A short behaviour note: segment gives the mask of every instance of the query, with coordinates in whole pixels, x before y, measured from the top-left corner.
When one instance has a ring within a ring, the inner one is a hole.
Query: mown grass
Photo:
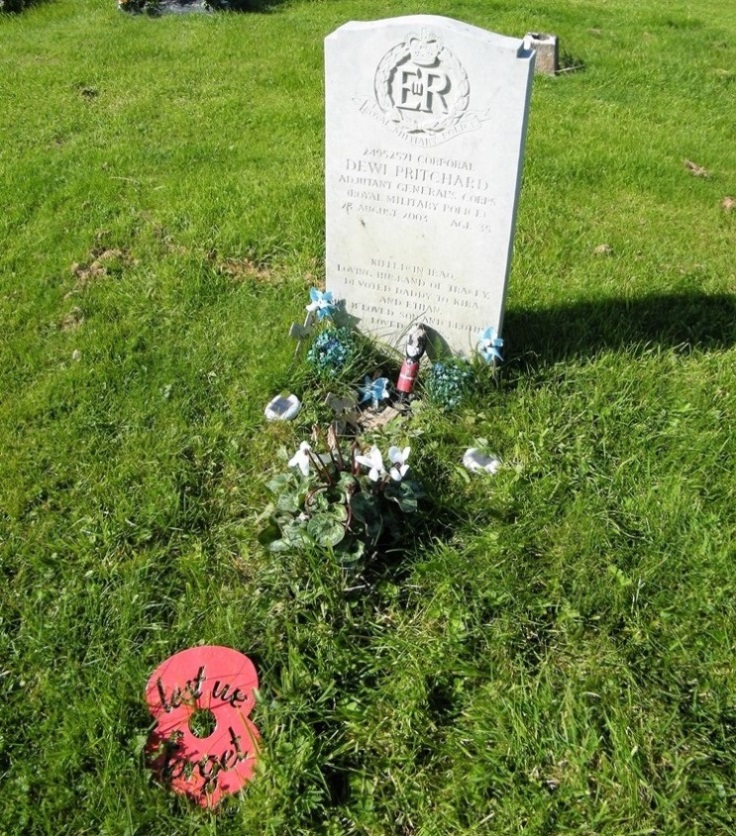
[[[119,15],[112,0],[55,0],[0,19],[0,392],[0,689],[1,832],[24,834],[383,833],[735,833],[736,711],[734,665],[734,344],[736,340],[733,251],[736,215],[719,204],[736,190],[733,114],[736,11],[712,0],[690,2],[455,2],[284,2],[255,14],[149,19]],[[343,22],[419,11],[445,14],[507,34],[553,30],[581,70],[535,83],[505,334],[506,360],[499,389],[489,382],[454,416],[425,409],[406,430],[418,474],[432,490],[414,548],[376,568],[370,588],[348,591],[328,559],[269,557],[257,541],[257,517],[267,499],[263,477],[281,466],[276,449],[295,446],[307,428],[264,426],[262,406],[281,387],[303,379],[285,335],[323,269],[322,38]],[[255,716],[266,744],[259,778],[217,815],[200,812],[153,784],[140,752],[151,722],[142,699],[147,676],[166,656],[198,642],[236,646],[256,661],[263,686]],[[507,465],[493,480],[467,479],[459,465],[462,450],[483,438]],[[709,170],[707,179],[690,175],[685,158]]]

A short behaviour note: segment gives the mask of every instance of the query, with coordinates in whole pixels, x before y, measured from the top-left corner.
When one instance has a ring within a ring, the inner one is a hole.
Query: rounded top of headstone
[[[420,14],[396,17],[371,21],[351,21],[344,24],[327,36],[328,41],[345,33],[359,31],[365,33],[375,30],[418,28],[440,29],[444,34],[451,33],[492,43],[497,47],[512,50],[517,53],[522,43],[522,39],[501,35],[479,27],[444,16]]]

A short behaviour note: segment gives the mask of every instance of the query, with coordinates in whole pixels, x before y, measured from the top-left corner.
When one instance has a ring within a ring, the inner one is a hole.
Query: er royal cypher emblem
[[[470,86],[466,71],[451,51],[444,46],[438,37],[424,29],[420,34],[412,34],[385,54],[377,67],[374,84],[375,101],[366,99],[358,102],[361,112],[379,120],[395,134],[416,145],[430,146],[439,144],[467,131],[477,129],[483,116],[468,112]]]

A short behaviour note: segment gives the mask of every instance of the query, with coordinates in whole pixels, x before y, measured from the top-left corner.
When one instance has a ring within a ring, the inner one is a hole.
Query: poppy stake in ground
[[[223,795],[237,792],[252,778],[257,760],[259,733],[248,717],[254,706],[258,680],[255,668],[249,658],[234,649],[216,646],[203,646],[181,651],[164,662],[151,674],[146,689],[146,702],[156,722],[146,748],[150,764],[164,783],[176,792],[185,794],[202,807],[214,807]]]

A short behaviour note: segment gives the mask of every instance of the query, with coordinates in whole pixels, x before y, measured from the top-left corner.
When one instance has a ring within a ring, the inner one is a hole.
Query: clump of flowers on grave
[[[412,478],[409,461],[411,448],[391,446],[384,452],[376,445],[367,446],[355,441],[340,440],[331,429],[325,434],[315,428],[313,436],[318,440],[312,444],[303,441],[288,462],[288,470],[267,483],[275,499],[266,511],[270,526],[263,533],[273,553],[318,547],[335,556],[346,569],[358,572],[365,562],[383,549],[396,547],[412,531],[404,517],[416,512],[418,500],[422,494],[420,486]]]
[[[486,362],[491,363],[497,361],[501,363],[503,359],[499,349],[503,347],[504,341],[497,334],[495,328],[489,326],[479,335],[477,347],[478,353]]]
[[[441,409],[449,411],[457,407],[469,392],[474,376],[473,370],[470,364],[465,360],[452,358],[447,360],[435,362],[431,367],[424,381],[424,389],[428,399]]]
[[[357,347],[354,335],[350,330],[344,327],[328,328],[319,332],[313,341],[306,355],[307,362],[313,367],[319,376],[334,377],[352,361],[356,354]]]

